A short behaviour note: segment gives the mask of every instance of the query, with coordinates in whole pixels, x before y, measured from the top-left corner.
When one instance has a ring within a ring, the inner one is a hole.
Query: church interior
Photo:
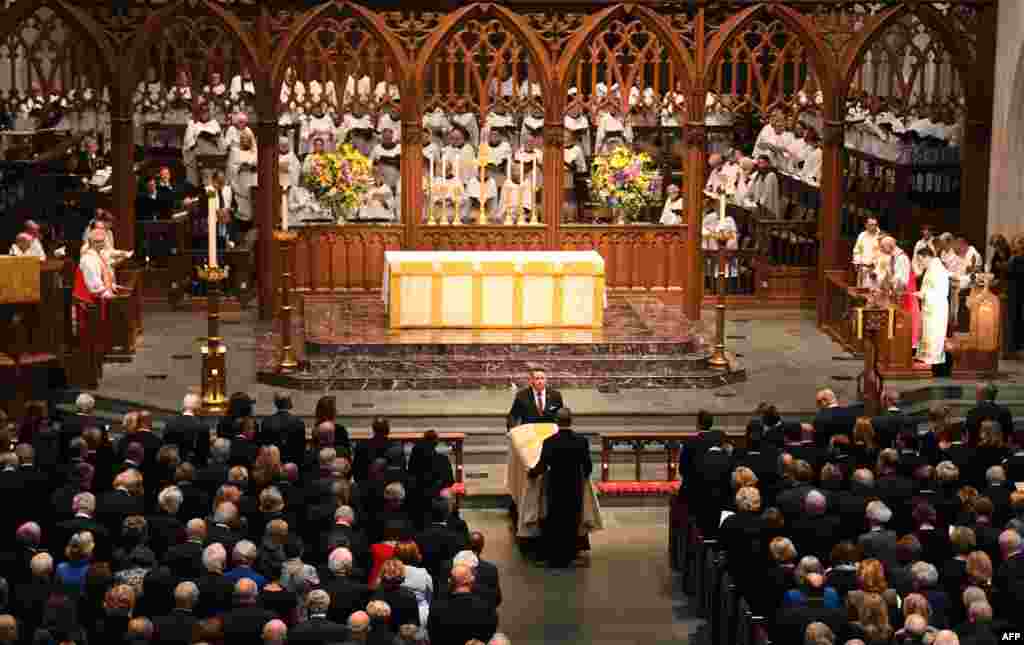
[[[252,509],[296,465],[302,487],[340,478],[370,496],[367,483],[317,462],[326,448],[353,469],[386,420],[414,510],[433,509],[412,469],[424,441],[452,470],[441,495],[487,542],[506,589],[497,626],[474,643],[897,643],[920,631],[903,605],[922,588],[859,589],[840,589],[838,605],[792,615],[837,567],[881,560],[886,568],[938,565],[949,614],[925,623],[936,643],[975,642],[974,609],[945,578],[954,528],[969,524],[998,574],[984,589],[993,634],[1024,626],[1009,608],[1024,592],[1001,533],[984,545],[974,506],[950,509],[958,481],[998,506],[976,439],[994,418],[1005,457],[985,463],[1010,477],[1024,434],[991,410],[1023,411],[1024,321],[1024,8],[1014,0],[685,0],[311,1],[281,0],[9,0],[0,9],[0,240],[11,253],[0,257],[0,413],[0,491],[8,488],[4,456],[27,444],[43,467],[38,434],[54,433],[53,477],[38,502],[79,484],[71,440],[98,428],[111,458],[113,491],[124,470],[142,470],[148,514],[181,479],[155,462],[161,445],[200,471],[220,440],[255,446],[245,472]],[[540,450],[570,427],[587,445],[579,530],[590,540],[569,572],[543,567],[549,490],[535,479]],[[159,611],[141,604],[125,643],[225,642],[231,621],[207,605],[208,589],[200,578],[197,632],[180,640],[162,639]],[[466,643],[420,595],[421,629],[411,636],[369,609],[369,642]],[[0,641],[10,616],[25,643],[45,627],[54,644],[115,635],[78,618],[58,629],[14,602],[0,608]],[[939,550],[907,559],[861,540],[876,499],[896,514],[889,526]],[[252,637],[283,644],[316,616],[328,576],[295,592],[301,611]],[[861,470],[883,481],[888,451],[915,454],[904,474],[914,495],[859,490]],[[27,510],[1,525],[0,545],[22,550],[24,522],[48,528],[75,519],[56,510],[39,517]],[[289,408],[305,430],[299,451],[253,438]],[[333,553],[317,550],[328,528],[299,518],[310,562],[335,575]],[[202,419],[202,451],[173,443],[185,407]],[[352,501],[369,537],[387,535],[388,492],[380,510]],[[1024,476],[996,511],[998,530],[1024,513]],[[938,510],[945,551],[918,535],[920,505]],[[462,579],[454,567],[432,586],[445,611]],[[755,492],[758,507],[786,517],[784,530],[763,517],[737,528]],[[875,595],[890,604],[882,637],[865,627]],[[254,481],[270,444],[279,449],[275,484]],[[536,393],[536,414],[515,418],[508,410],[517,392]],[[0,571],[11,586],[29,581],[29,555]],[[767,574],[787,595],[769,599],[742,565]],[[841,525],[831,542],[804,524],[834,514]],[[366,638],[358,613],[337,617],[351,643]],[[260,549],[266,512],[241,510]],[[556,389],[572,413],[569,422],[545,407]],[[320,507],[285,495],[292,518]],[[848,521],[838,490],[863,502]],[[853,542],[860,558],[840,560],[833,547]],[[66,540],[52,543],[53,564],[65,561]],[[146,450],[141,468],[129,453],[136,444]],[[516,431],[551,425],[521,442]],[[152,454],[140,431],[161,437]],[[917,479],[928,468],[938,494]],[[948,462],[961,474],[942,480]]]

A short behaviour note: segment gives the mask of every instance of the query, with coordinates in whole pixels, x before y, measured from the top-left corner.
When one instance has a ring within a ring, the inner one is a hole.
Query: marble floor
[[[669,569],[666,547],[668,512],[665,508],[633,509],[616,508],[602,510],[606,529],[591,536],[592,550],[587,565],[567,570],[550,570],[524,559],[514,541],[506,512],[490,510],[466,510],[464,516],[471,528],[483,532],[487,540],[484,556],[499,567],[504,600],[500,610],[500,629],[510,637],[513,645],[583,644],[594,645],[663,645],[687,643],[700,624],[681,589],[680,578]]]

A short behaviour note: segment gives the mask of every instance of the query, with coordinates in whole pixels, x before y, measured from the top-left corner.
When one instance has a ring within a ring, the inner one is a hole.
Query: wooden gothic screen
[[[218,72],[225,83],[241,73],[247,63],[236,37],[226,29],[222,22],[210,14],[200,12],[195,14],[176,14],[161,31],[160,35],[147,50],[147,61],[136,61],[138,81],[149,81],[155,71],[155,80],[168,89],[176,83],[180,71],[187,71],[193,90],[198,91],[207,83],[211,72]],[[251,23],[244,25],[252,28]]]
[[[6,93],[17,91],[20,96],[25,96],[36,83],[47,95],[52,91],[59,94],[76,87],[87,87],[98,88],[108,85],[98,59],[90,49],[87,41],[49,7],[42,6],[8,34],[6,41],[0,44],[0,86]]]

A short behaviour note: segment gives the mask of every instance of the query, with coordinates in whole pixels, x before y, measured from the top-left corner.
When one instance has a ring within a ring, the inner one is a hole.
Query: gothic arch
[[[550,106],[552,93],[551,62],[543,42],[527,23],[526,19],[499,5],[487,2],[478,2],[465,7],[446,16],[438,27],[425,42],[416,59],[413,85],[416,100],[413,102],[417,110],[422,110],[425,101],[426,77],[429,64],[442,43],[446,42],[455,28],[465,20],[490,17],[495,18],[523,43],[530,58],[536,63],[545,105]]]
[[[101,28],[86,12],[61,0],[21,0],[2,12],[3,20],[0,29],[0,43],[5,43],[14,32],[22,27],[24,22],[42,8],[49,8],[58,17],[75,31],[85,35],[90,44],[94,46],[100,58],[101,69],[106,81],[110,84],[112,91],[115,91],[118,84],[113,50]]]
[[[709,80],[714,77],[716,67],[731,41],[762,13],[766,13],[784,23],[802,44],[809,55],[809,59],[823,95],[825,119],[830,120],[834,119],[839,107],[836,103],[838,80],[833,58],[816,34],[812,25],[805,15],[787,6],[776,4],[759,4],[737,14],[725,23],[708,45],[706,59],[701,78],[702,86],[706,86]]]
[[[680,76],[686,83],[684,90],[688,90],[693,84],[696,77],[694,63],[688,52],[679,46],[680,40],[661,16],[650,8],[634,4],[619,4],[598,12],[591,18],[590,23],[579,30],[568,42],[563,53],[558,62],[556,73],[558,84],[558,97],[563,97],[568,89],[571,73],[578,63],[585,46],[613,20],[624,16],[635,15],[656,34],[663,43],[667,45],[669,53],[678,69],[685,72]]]
[[[225,10],[217,3],[210,0],[177,0],[171,4],[149,15],[133,37],[128,60],[135,64],[126,67],[124,85],[129,93],[144,76],[146,67],[138,62],[146,60],[146,52],[160,33],[179,11],[186,11],[193,15],[198,7],[204,8],[241,47],[241,52],[256,69],[264,69],[266,61],[262,60],[256,43],[235,15]]]
[[[400,82],[400,90],[403,96],[410,91],[410,75],[409,71],[411,64],[397,37],[385,26],[380,16],[364,7],[349,0],[332,0],[311,9],[298,18],[283,41],[277,47],[271,61],[271,88],[279,88],[283,80],[288,61],[295,48],[316,29],[319,20],[333,9],[339,12],[346,8],[356,15],[374,36],[385,45],[389,56],[393,59],[398,69],[402,71]]]
[[[866,53],[877,39],[883,37],[888,28],[909,15],[915,16],[942,38],[943,44],[953,55],[953,63],[958,70],[965,93],[969,100],[972,93],[972,84],[966,80],[970,78],[969,67],[973,58],[969,50],[949,27],[947,22],[933,7],[915,3],[913,5],[903,4],[886,10],[870,29],[866,29],[847,45],[840,66],[840,88],[845,96],[853,82],[853,78],[862,62]]]

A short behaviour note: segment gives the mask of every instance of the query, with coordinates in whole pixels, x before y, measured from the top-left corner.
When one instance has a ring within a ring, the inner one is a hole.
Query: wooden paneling
[[[547,232],[545,228],[537,226],[463,226],[457,227],[447,226],[425,227],[420,229],[416,246],[417,250],[436,251],[444,250],[457,251],[471,251],[506,250],[537,251],[546,249],[545,239]]]
[[[605,260],[606,284],[612,289],[681,289],[683,285],[683,259],[685,252],[686,227],[645,227],[629,226],[617,227],[563,226],[560,232],[560,250],[597,250]]]
[[[361,226],[327,227],[318,226],[301,229],[299,237],[292,249],[290,258],[295,289],[302,291],[368,290],[380,288],[384,265],[384,253],[389,250],[400,250],[404,230],[397,227]],[[274,258],[274,276],[277,281],[280,275],[280,253],[278,249]]]

